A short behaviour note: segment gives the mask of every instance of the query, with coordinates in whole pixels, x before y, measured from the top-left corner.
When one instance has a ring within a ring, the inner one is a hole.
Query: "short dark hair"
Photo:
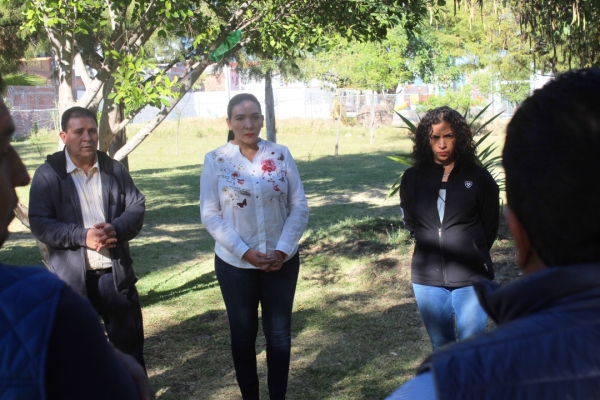
[[[61,131],[66,132],[68,128],[68,124],[71,119],[76,118],[89,118],[93,120],[98,127],[97,117],[95,113],[88,109],[81,107],[76,106],[68,109],[62,114],[61,123]]]
[[[523,226],[529,237],[534,248],[547,267],[600,261],[600,187],[596,175],[600,170],[600,69],[594,68],[571,71],[563,74],[544,86],[523,102],[508,125],[505,145],[503,151],[503,164],[506,174],[506,188],[508,204]]]
[[[472,132],[469,125],[463,116],[455,110],[447,106],[443,106],[428,111],[421,119],[417,127],[413,149],[413,159],[415,168],[420,169],[427,169],[434,165],[434,156],[430,142],[430,136],[433,130],[432,126],[445,121],[451,125],[455,137],[454,150],[455,165],[463,167],[471,166],[476,164],[476,148]]]
[[[244,101],[249,101],[253,102],[258,106],[259,110],[262,114],[261,106],[259,100],[253,95],[249,93],[240,93],[231,98],[228,104],[227,109],[227,115],[228,119],[231,119],[232,115],[233,108]],[[233,140],[234,136],[233,131],[229,130],[228,135],[227,141]]]

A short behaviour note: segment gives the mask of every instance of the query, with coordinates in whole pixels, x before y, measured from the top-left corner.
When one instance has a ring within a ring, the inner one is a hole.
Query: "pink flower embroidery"
[[[261,161],[262,167],[263,174],[265,172],[273,172],[276,170],[276,166],[275,162],[271,159],[265,159]]]
[[[236,171],[234,172],[230,175],[234,178],[237,178],[241,175]]]

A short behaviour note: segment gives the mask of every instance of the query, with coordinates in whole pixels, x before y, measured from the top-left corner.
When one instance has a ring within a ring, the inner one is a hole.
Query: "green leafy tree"
[[[448,106],[460,110],[468,109],[473,106],[477,106],[481,103],[473,100],[472,95],[473,85],[463,85],[460,90],[453,91],[451,90],[446,91],[443,95],[430,96],[422,102],[418,104],[416,108],[419,113],[424,113],[432,109],[443,106]]]
[[[409,0],[400,2],[389,0],[278,0],[238,2],[234,1],[172,0],[108,0],[101,2],[93,0],[27,0],[25,13],[28,32],[44,31],[48,36],[58,69],[60,111],[76,104],[91,109],[100,109],[100,148],[106,151],[115,133],[123,128],[148,104],[159,107],[159,111],[113,158],[121,159],[134,149],[162,122],[211,63],[229,58],[244,46],[251,55],[259,51],[277,57],[285,54],[298,55],[342,37],[370,40],[384,37],[388,29],[401,22],[410,30],[415,28],[420,20],[430,12],[433,2],[422,0]],[[167,51],[173,58],[158,62],[155,54],[151,54],[146,46],[153,37],[178,38],[177,51]],[[78,100],[73,99],[72,76],[75,65],[81,74],[86,88],[85,94]],[[167,78],[166,69],[178,61],[187,61],[187,71],[176,83]],[[123,119],[118,106],[122,102],[124,106]]]
[[[454,7],[464,7],[474,16],[490,8],[510,7],[516,18],[518,28],[516,32],[528,50],[536,70],[549,71],[556,73],[570,69],[587,67],[598,65],[600,58],[600,29],[597,22],[600,18],[600,0],[485,0],[454,0]]]
[[[416,76],[428,77],[433,73],[435,60],[435,45],[429,41],[432,37],[412,32],[407,33],[402,25],[398,25],[389,31],[381,41],[342,40],[331,48],[316,53],[304,63],[308,74],[317,77],[339,89],[346,88],[381,91],[394,93],[399,84],[413,81]]]
[[[537,0],[523,1],[511,0],[510,3],[518,17],[522,37],[530,47],[537,68],[555,73],[574,68],[591,67],[600,63],[600,27],[598,23],[600,19],[600,0]]]
[[[19,2],[11,0],[6,0],[0,3],[0,72],[4,75],[11,73],[17,73],[23,65],[21,60],[25,55],[25,51],[27,47],[27,43],[25,39],[19,32],[21,16],[20,14],[21,10]]]
[[[478,8],[475,2],[457,1],[442,8],[438,18],[428,27],[429,34],[435,37],[440,54],[438,58],[447,62],[449,74],[443,72],[435,75],[433,81],[445,89],[446,97],[451,95],[450,85],[459,75],[468,79],[482,96],[497,94],[514,105],[518,105],[530,92],[530,75],[536,71],[530,45],[523,40],[518,16],[508,2],[492,1],[481,2]],[[443,102],[444,98],[437,100],[432,98],[430,103]],[[464,96],[471,96],[462,87]],[[457,99],[449,99],[451,103]]]
[[[513,104],[518,104],[529,93],[529,77],[533,71],[533,60],[529,45],[521,39],[518,17],[508,4],[504,5],[500,2],[487,2],[479,8],[472,2],[461,1],[438,7],[430,20],[430,24],[425,23],[414,33],[407,35],[399,26],[391,30],[382,42],[364,43],[356,41],[342,42],[330,50],[317,53],[312,60],[312,73],[338,87],[393,91],[399,83],[411,82],[417,76],[427,83],[435,83],[450,92],[450,85],[460,77],[472,77],[480,92],[485,95],[498,93]],[[465,98],[469,97],[471,93],[466,93]]]

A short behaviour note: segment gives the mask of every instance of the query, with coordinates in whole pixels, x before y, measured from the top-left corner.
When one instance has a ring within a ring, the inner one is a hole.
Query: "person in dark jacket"
[[[142,228],[145,214],[145,198],[136,187],[128,172],[122,164],[97,149],[98,141],[98,127],[95,115],[85,108],[73,107],[63,113],[60,136],[65,144],[65,149],[48,156],[46,163],[37,169],[30,190],[29,217],[32,233],[40,241],[48,246],[49,256],[49,268],[81,295],[87,297],[103,319],[109,340],[119,349],[134,356],[139,363],[144,366],[143,349],[144,338],[142,317],[132,260],[129,250],[129,241],[136,237]]]
[[[507,219],[517,250],[517,263],[524,277],[503,287],[488,281],[477,282],[475,287],[481,303],[498,327],[484,335],[466,340],[433,353],[419,368],[418,375],[393,394],[389,399],[490,399],[545,400],[562,399],[600,399],[600,188],[593,176],[600,168],[600,157],[596,154],[600,146],[600,69],[594,68],[567,72],[544,86],[523,102],[508,125],[502,163],[506,171]]]
[[[404,224],[416,241],[411,268],[411,278],[418,307],[434,350],[443,345],[456,341],[455,325],[459,340],[485,331],[487,316],[479,304],[472,286],[475,281],[481,278],[494,279],[494,273],[489,251],[497,235],[499,212],[499,189],[489,172],[476,164],[475,145],[469,125],[458,112],[448,107],[440,107],[427,112],[418,125],[413,152],[414,165],[405,172],[401,181],[400,196]]]
[[[9,266],[0,263],[0,397],[4,399],[124,399],[155,399],[154,392],[144,371],[131,356],[123,354],[108,344],[95,312],[86,300],[74,292],[69,286],[42,267]],[[9,236],[8,227],[15,215],[13,210],[17,203],[15,188],[29,184],[29,175],[18,154],[10,144],[15,125],[6,107],[0,97],[0,194],[0,248]],[[0,75],[0,88],[3,82]]]

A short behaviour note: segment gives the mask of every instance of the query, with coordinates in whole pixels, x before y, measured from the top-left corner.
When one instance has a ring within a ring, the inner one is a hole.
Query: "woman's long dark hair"
[[[244,101],[250,101],[254,103],[258,106],[260,114],[262,114],[260,102],[258,100],[255,96],[249,93],[240,93],[231,98],[228,104],[227,109],[227,116],[229,120],[231,120],[233,108]],[[234,140],[235,136],[232,130],[229,130],[228,133],[227,142]]]
[[[470,127],[463,116],[455,110],[447,106],[443,106],[429,111],[424,115],[417,127],[413,149],[413,159],[415,168],[422,170],[426,170],[435,165],[433,152],[431,148],[430,137],[434,125],[445,121],[451,125],[455,137],[454,148],[454,154],[455,166],[466,167],[476,165],[476,147]]]

